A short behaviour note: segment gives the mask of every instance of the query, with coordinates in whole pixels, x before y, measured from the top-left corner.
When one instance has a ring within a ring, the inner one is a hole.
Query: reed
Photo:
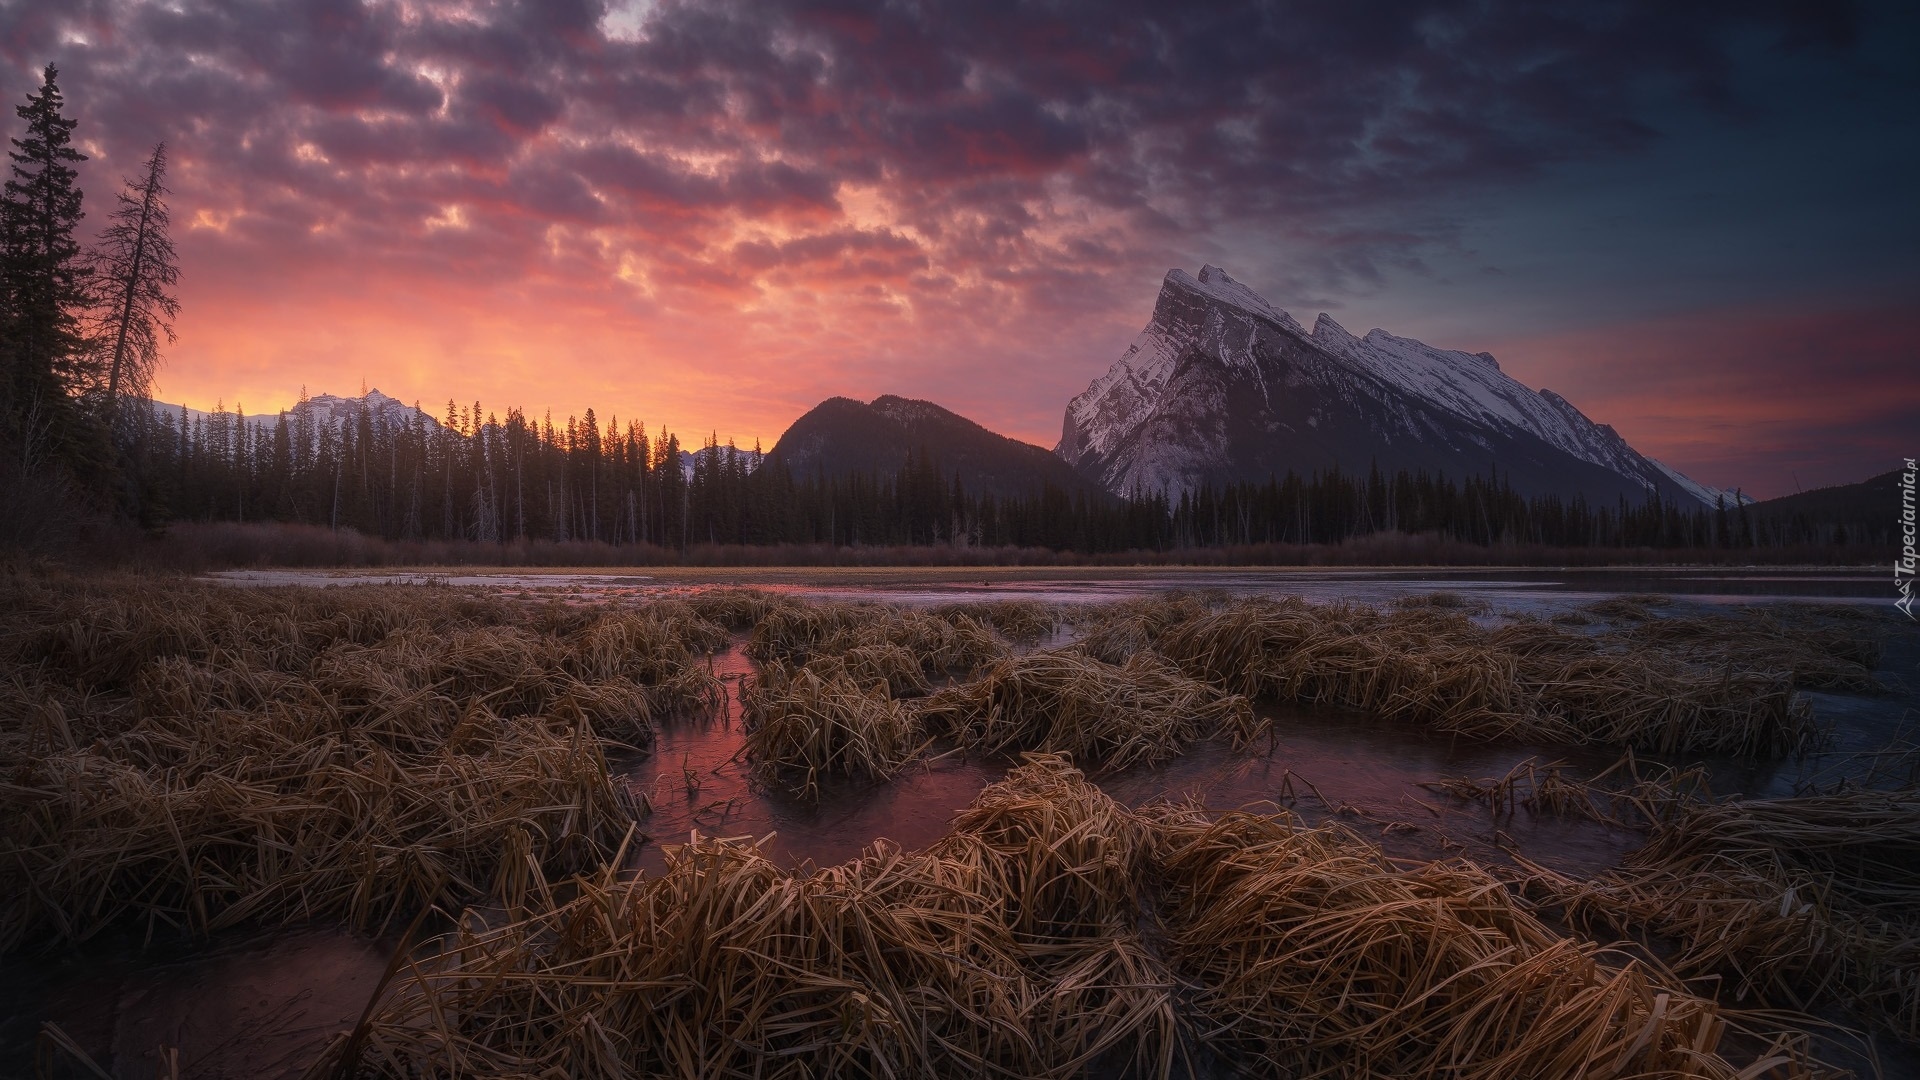
[[[640,809],[607,772],[606,748],[650,743],[657,716],[717,702],[718,683],[696,657],[722,631],[682,605],[592,609],[502,601],[442,587],[246,590],[127,579],[14,579],[0,598],[0,682],[26,722],[0,729],[0,865],[12,886],[0,898],[0,950],[37,938],[80,939],[124,917],[201,932],[245,920],[276,922],[335,916],[365,927],[432,903],[459,904],[490,896],[519,905],[544,878],[590,867],[603,860]]]
[[[1462,863],[1402,866],[1341,828],[1304,829],[1285,818],[1161,806],[1135,813],[1115,803],[1058,756],[1035,756],[984,792],[926,852],[904,853],[884,841],[839,866],[779,868],[753,842],[699,838],[670,850],[664,873],[623,879],[608,871],[579,880],[569,901],[493,929],[468,919],[450,940],[420,948],[354,1039],[339,1041],[310,1075],[463,1076],[1073,1077],[1193,1075],[1200,1046],[1244,1076],[1806,1077],[1815,1073],[1789,1040],[1740,1069],[1719,1053],[1727,1022],[1714,1003],[1676,989],[1658,969],[1547,929],[1493,877]]]
[[[1594,636],[1534,623],[1482,629],[1459,611],[1420,606],[1389,613],[1352,605],[1312,606],[1292,600],[1244,601],[1175,624],[1160,634],[1155,646],[1190,676],[1250,697],[1362,709],[1474,738],[1513,738],[1542,743],[1618,745],[1670,753],[1718,752],[1762,757],[1786,755],[1812,746],[1819,734],[1807,702],[1794,695],[1791,673],[1742,664],[1731,655],[1635,641],[1629,633]]]
[[[1657,823],[1646,846],[1597,879],[1580,882],[1533,865],[1526,885],[1536,896],[1561,908],[1575,924],[1675,943],[1670,963],[1684,977],[1725,977],[1736,1000],[1786,1001],[1802,1008],[1837,1002],[1855,1008],[1909,1040],[1920,1039],[1920,795],[1910,789],[1896,792],[1859,791],[1784,800],[1707,802],[1675,797],[1678,810]]]
[[[1008,599],[941,605],[932,609],[933,614],[952,621],[969,620],[990,627],[1015,644],[1032,645],[1052,636],[1066,621],[1058,607],[1041,601]]]
[[[1161,908],[1169,933],[1169,959],[1177,975],[1195,987],[1194,1007],[1211,1022],[1201,1033],[1248,1076],[1663,1077],[1805,1076],[1812,1070],[1790,1052],[1740,1070],[1717,1052],[1726,1024],[1713,1002],[1673,989],[1669,981],[1637,961],[1550,931],[1489,874],[1464,862],[1401,866],[1338,826],[1304,830],[1286,819],[1231,812],[1219,818],[1171,807],[1158,814],[1159,869],[1168,884]]]
[[[1131,816],[1057,762],[1040,762],[1014,772],[974,806],[940,850],[908,855],[882,841],[851,862],[827,868],[780,869],[750,843],[697,838],[670,851],[664,874],[621,880],[607,873],[580,883],[577,899],[498,929],[464,928],[450,944],[423,952],[363,1030],[356,1060],[323,1062],[362,1074],[405,1076],[991,1076],[996,1077],[1171,1076],[1181,1048],[1170,977],[1137,936],[1109,931],[1072,936],[1076,922],[1048,922],[1027,898],[1042,895],[1118,908],[1135,894],[1137,880],[1082,860],[1131,847],[1108,828],[1138,829]]]
[[[918,751],[923,742],[913,719],[897,701],[860,683],[841,662],[831,658],[808,665],[769,664],[743,684],[742,696],[747,752],[760,779],[782,786],[804,798],[818,798],[822,781],[835,777],[866,781],[888,779]]]
[[[1086,766],[1113,770],[1167,759],[1205,736],[1222,733],[1238,748],[1249,746],[1270,732],[1270,722],[1257,717],[1245,699],[1183,676],[1170,662],[1152,653],[1138,653],[1121,665],[1104,663],[1075,648],[1037,652],[1000,661],[977,680],[943,689],[915,705],[916,717],[930,732],[954,738],[962,745],[993,755],[1037,751],[1064,754]]]
[[[905,648],[919,658],[927,676],[970,674],[1007,655],[1008,649],[989,628],[967,614],[951,613],[945,618],[922,609],[874,604],[827,603],[774,609],[755,628],[748,644],[749,655],[762,663],[781,662],[805,664],[819,657],[840,655],[867,646],[893,645]]]

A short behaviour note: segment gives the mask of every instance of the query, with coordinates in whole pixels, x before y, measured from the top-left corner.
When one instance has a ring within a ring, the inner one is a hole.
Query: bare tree
[[[170,344],[175,338],[172,322],[180,307],[172,291],[179,277],[176,253],[169,234],[169,214],[165,199],[166,146],[156,144],[138,180],[128,179],[95,251],[95,273],[101,292],[99,345],[106,349],[106,411],[111,419],[122,395],[144,399],[149,394],[162,337]]]

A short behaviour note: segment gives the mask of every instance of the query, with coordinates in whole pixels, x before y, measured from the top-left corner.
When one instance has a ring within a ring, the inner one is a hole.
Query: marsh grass
[[[969,620],[996,630],[1009,641],[1019,645],[1034,645],[1053,635],[1068,620],[1058,606],[1034,600],[1007,599],[942,605],[932,609],[933,614],[951,621]]]
[[[945,617],[923,609],[875,604],[823,603],[772,609],[754,628],[748,644],[748,654],[761,663],[782,662],[804,664],[822,657],[839,656],[864,647],[889,645],[904,648],[919,659],[928,677],[971,674],[1009,654],[1009,649],[988,626],[963,613],[949,612]]]
[[[0,697],[21,720],[0,730],[0,864],[12,885],[0,899],[0,950],[37,940],[81,939],[123,918],[200,933],[244,921],[275,923],[329,916],[372,927],[427,905],[492,898],[522,906],[536,882],[600,864],[639,808],[607,770],[608,747],[651,743],[655,718],[671,711],[712,707],[719,689],[695,651],[727,635],[689,610],[529,606],[434,586],[254,591],[136,580],[13,580],[0,600],[0,654],[9,669]]]
[[[915,704],[917,719],[931,732],[953,738],[962,745],[988,754],[1007,755],[1030,750],[1064,754],[1089,768],[1114,769],[1161,761],[1180,753],[1199,739],[1220,734],[1237,748],[1248,748],[1271,732],[1270,721],[1259,718],[1245,699],[1189,678],[1159,655],[1142,651],[1119,665],[1102,662],[1077,647],[1031,653],[1002,660],[976,680],[946,688]]]
[[[1135,934],[1070,915],[1084,906],[1118,913],[1135,895],[1134,865],[1110,856],[1139,856],[1131,815],[1058,763],[1041,763],[1011,773],[936,850],[911,855],[881,841],[850,862],[824,868],[779,869],[752,842],[700,839],[672,850],[663,874],[624,880],[605,875],[582,883],[576,900],[498,929],[463,930],[452,944],[414,965],[367,1027],[355,1067],[363,1075],[467,1075],[864,1077],[1170,1075],[1183,1052],[1170,976]]]
[[[1656,968],[1548,930],[1494,878],[1464,863],[1403,867],[1341,828],[1304,829],[1288,819],[1164,806],[1135,813],[1114,802],[1058,757],[1036,757],[987,789],[926,852],[905,853],[883,841],[839,866],[779,868],[752,841],[699,839],[671,851],[663,874],[582,879],[572,900],[498,928],[466,924],[451,940],[420,951],[360,1032],[310,1075],[459,1076],[1071,1077],[1192,1075],[1199,1046],[1248,1076],[1803,1077],[1814,1073],[1787,1041],[1743,1072],[1718,1052],[1727,1024],[1714,1003],[1677,989]]]
[[[859,781],[886,780],[917,753],[925,743],[912,716],[887,693],[884,675],[876,686],[857,678],[839,658],[827,658],[808,665],[768,664],[743,684],[741,693],[748,754],[757,777],[805,798],[818,798],[821,781],[836,777]]]
[[[1541,743],[1614,745],[1668,753],[1723,753],[1762,757],[1782,756],[1812,747],[1819,735],[1808,704],[1793,694],[1793,672],[1750,662],[1717,643],[1737,635],[1729,630],[1704,649],[1639,641],[1630,634],[1596,636],[1531,622],[1482,629],[1459,611],[1420,606],[1385,613],[1358,605],[1312,605],[1288,599],[1242,601],[1181,621],[1160,632],[1153,645],[1190,676],[1253,698],[1358,708],[1473,738],[1511,738]],[[1803,637],[1799,646],[1819,653],[1834,643],[1832,638]]]
[[[1565,912],[1574,924],[1674,943],[1669,962],[1683,977],[1724,977],[1735,999],[1781,1002],[1804,1008],[1838,1001],[1880,1021],[1907,1040],[1920,1039],[1920,794],[1910,789],[1893,792],[1860,791],[1782,800],[1700,801],[1677,796],[1645,846],[1596,880],[1580,881],[1531,865],[1528,889]]]

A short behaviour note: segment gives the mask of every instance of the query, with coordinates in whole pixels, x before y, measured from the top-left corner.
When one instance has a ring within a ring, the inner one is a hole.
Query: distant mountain
[[[889,475],[901,469],[910,453],[930,453],[944,474],[957,475],[967,491],[1004,497],[1030,494],[1049,484],[1070,493],[1101,495],[1100,489],[1046,449],[1003,436],[930,402],[887,395],[866,403],[843,397],[829,398],[796,420],[767,454],[767,461],[782,463],[798,481],[817,474],[833,477],[856,473]]]
[[[1375,329],[1357,338],[1323,313],[1310,331],[1218,268],[1206,265],[1196,277],[1176,268],[1166,275],[1151,321],[1113,367],[1068,404],[1057,454],[1081,473],[1114,494],[1165,491],[1174,495],[1206,483],[1260,481],[1292,471],[1302,476],[1334,468],[1363,473],[1376,461],[1383,471],[1424,470],[1456,476],[1499,474],[1520,492],[1642,502],[1653,491],[1667,499],[1711,505],[1719,493],[1637,453],[1610,426],[1595,424],[1557,393],[1530,389],[1503,373],[1491,354],[1444,350]]]
[[[369,413],[373,421],[387,431],[409,426],[419,417],[430,431],[444,426],[429,413],[384,394],[376,388],[356,398],[325,394],[306,397],[285,411],[291,425],[311,425],[310,430],[317,433],[322,427],[337,428],[342,422],[355,421],[362,412]],[[192,409],[185,406],[155,401],[154,409],[168,413],[178,420],[182,415],[202,421],[221,414],[237,419],[239,414],[222,409],[218,413]],[[245,413],[247,426],[271,429],[278,423],[279,413]]]
[[[1751,503],[1748,511],[1758,520],[1789,520],[1796,518],[1855,529],[1871,535],[1885,533],[1890,540],[1902,506],[1900,486],[1902,470],[1896,469],[1853,484],[1837,485]]]
[[[726,463],[737,459],[748,473],[752,473],[761,465],[765,455],[755,450],[745,450],[722,445],[710,448],[703,447],[695,450],[681,450],[679,456],[683,477],[690,481],[697,469],[710,457],[715,457]]]

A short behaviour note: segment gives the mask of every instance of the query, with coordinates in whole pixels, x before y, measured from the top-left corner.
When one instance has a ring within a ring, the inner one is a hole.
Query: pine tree
[[[86,308],[88,277],[74,233],[83,216],[76,164],[87,159],[70,145],[76,121],[62,116],[63,99],[57,85],[57,68],[47,65],[42,86],[15,112],[28,123],[24,138],[11,139],[11,169],[0,205],[0,295],[4,295],[4,380],[0,382],[0,418],[24,459],[51,458],[73,465],[93,441],[73,396],[85,384],[87,353],[77,317]]]
[[[122,398],[147,398],[162,339],[174,341],[172,321],[180,307],[172,291],[180,273],[169,231],[169,214],[165,199],[166,146],[158,143],[144,165],[142,178],[127,180],[94,255],[94,272],[102,291],[99,338],[106,349],[106,412],[111,421]]]

